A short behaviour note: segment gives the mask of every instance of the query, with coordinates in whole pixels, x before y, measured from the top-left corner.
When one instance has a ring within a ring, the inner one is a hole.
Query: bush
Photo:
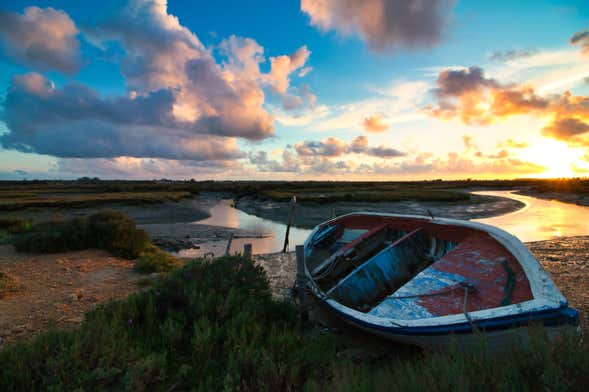
[[[92,248],[104,249],[116,256],[131,259],[135,258],[151,246],[147,234],[142,230],[137,228],[132,220],[123,213],[114,211],[105,211],[91,215],[87,218],[77,218],[65,221],[58,221],[39,224],[32,227],[28,232],[15,236],[13,243],[17,251],[39,253],[51,253]]]
[[[575,336],[566,337],[555,344],[549,342],[540,329],[527,350],[514,345],[511,352],[492,355],[484,350],[468,355],[455,352],[444,354],[429,353],[411,358],[386,359],[377,361],[352,362],[337,355],[338,343],[332,336],[305,333],[300,329],[295,309],[291,304],[278,302],[271,297],[267,278],[262,268],[246,258],[232,256],[218,259],[213,262],[195,261],[161,278],[151,280],[151,289],[132,295],[126,300],[104,304],[88,314],[78,331],[54,331],[42,334],[33,340],[10,345],[0,352],[0,390],[335,390],[406,390],[415,391],[480,390],[484,391],[515,390],[583,391],[589,383],[589,347]]]
[[[196,261],[154,282],[151,289],[133,295],[126,300],[106,304],[89,313],[79,329],[71,332],[54,331],[43,334],[33,341],[7,346],[0,355],[0,389],[7,390],[244,390],[287,390],[300,389],[308,378],[317,379],[328,370],[335,353],[331,338],[323,336],[312,339],[305,337],[297,326],[297,314],[293,306],[273,300],[262,268],[251,261],[237,257],[225,257],[212,262]]]
[[[134,270],[144,273],[161,272],[167,272],[171,271],[179,266],[179,261],[172,256],[153,246],[153,247],[142,253],[135,262]]]

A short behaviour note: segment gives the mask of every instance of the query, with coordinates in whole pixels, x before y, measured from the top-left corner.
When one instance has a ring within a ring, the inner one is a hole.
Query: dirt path
[[[125,298],[132,292],[138,290],[137,281],[143,276],[132,272],[133,261],[116,258],[103,251],[91,250],[45,255],[36,255],[16,253],[10,245],[0,246],[0,270],[15,279],[20,288],[16,291],[0,298],[0,348],[5,342],[36,334],[45,329],[52,323],[57,326],[66,327],[79,324],[83,319],[84,314],[98,304],[114,299]]]

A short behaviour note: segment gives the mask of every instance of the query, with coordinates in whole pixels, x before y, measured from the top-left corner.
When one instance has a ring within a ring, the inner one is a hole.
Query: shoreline
[[[417,215],[428,215],[429,210],[434,216],[458,219],[473,219],[486,218],[510,213],[523,208],[525,204],[519,201],[503,197],[474,195],[471,194],[471,200],[466,202],[426,202],[406,201],[384,202],[339,202],[322,204],[316,203],[298,203],[295,212],[294,226],[307,229],[311,229],[317,225],[331,218],[334,211],[336,216],[359,211],[399,213]],[[291,207],[289,202],[281,202],[265,200],[250,196],[245,196],[235,200],[235,208],[247,213],[266,219],[286,224],[288,220],[288,215]]]

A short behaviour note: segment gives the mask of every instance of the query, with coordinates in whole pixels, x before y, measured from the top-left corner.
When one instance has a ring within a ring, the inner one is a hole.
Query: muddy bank
[[[515,211],[523,207],[523,203],[512,199],[490,196],[472,195],[470,201],[460,202],[425,202],[421,201],[379,202],[342,202],[321,204],[317,203],[298,203],[295,214],[295,226],[303,228],[312,228],[316,225],[330,219],[333,215],[337,216],[358,211],[381,212],[422,215],[428,215],[428,209],[434,216],[461,219],[473,219],[489,217],[504,214]],[[247,196],[238,199],[235,203],[236,208],[253,215],[287,224],[290,207],[290,202],[279,202],[259,199],[253,196]]]
[[[191,248],[198,249],[206,245],[209,249],[214,243],[216,247],[222,248],[227,242],[231,234],[233,234],[233,239],[257,238],[261,235],[255,232],[233,228],[194,223],[164,223],[160,224],[148,224],[139,226],[146,231],[154,244],[169,252],[176,253],[182,250]],[[219,257],[219,250],[208,249],[205,251],[212,251]]]

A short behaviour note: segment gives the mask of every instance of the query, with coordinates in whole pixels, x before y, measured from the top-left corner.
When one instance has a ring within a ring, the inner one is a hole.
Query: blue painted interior
[[[355,308],[362,308],[377,302],[391,293],[410,276],[413,267],[424,262],[425,256],[423,250],[418,246],[419,239],[423,239],[424,235],[417,232],[413,232],[398,242],[385,248],[357,268],[328,292],[328,296],[347,306]]]

